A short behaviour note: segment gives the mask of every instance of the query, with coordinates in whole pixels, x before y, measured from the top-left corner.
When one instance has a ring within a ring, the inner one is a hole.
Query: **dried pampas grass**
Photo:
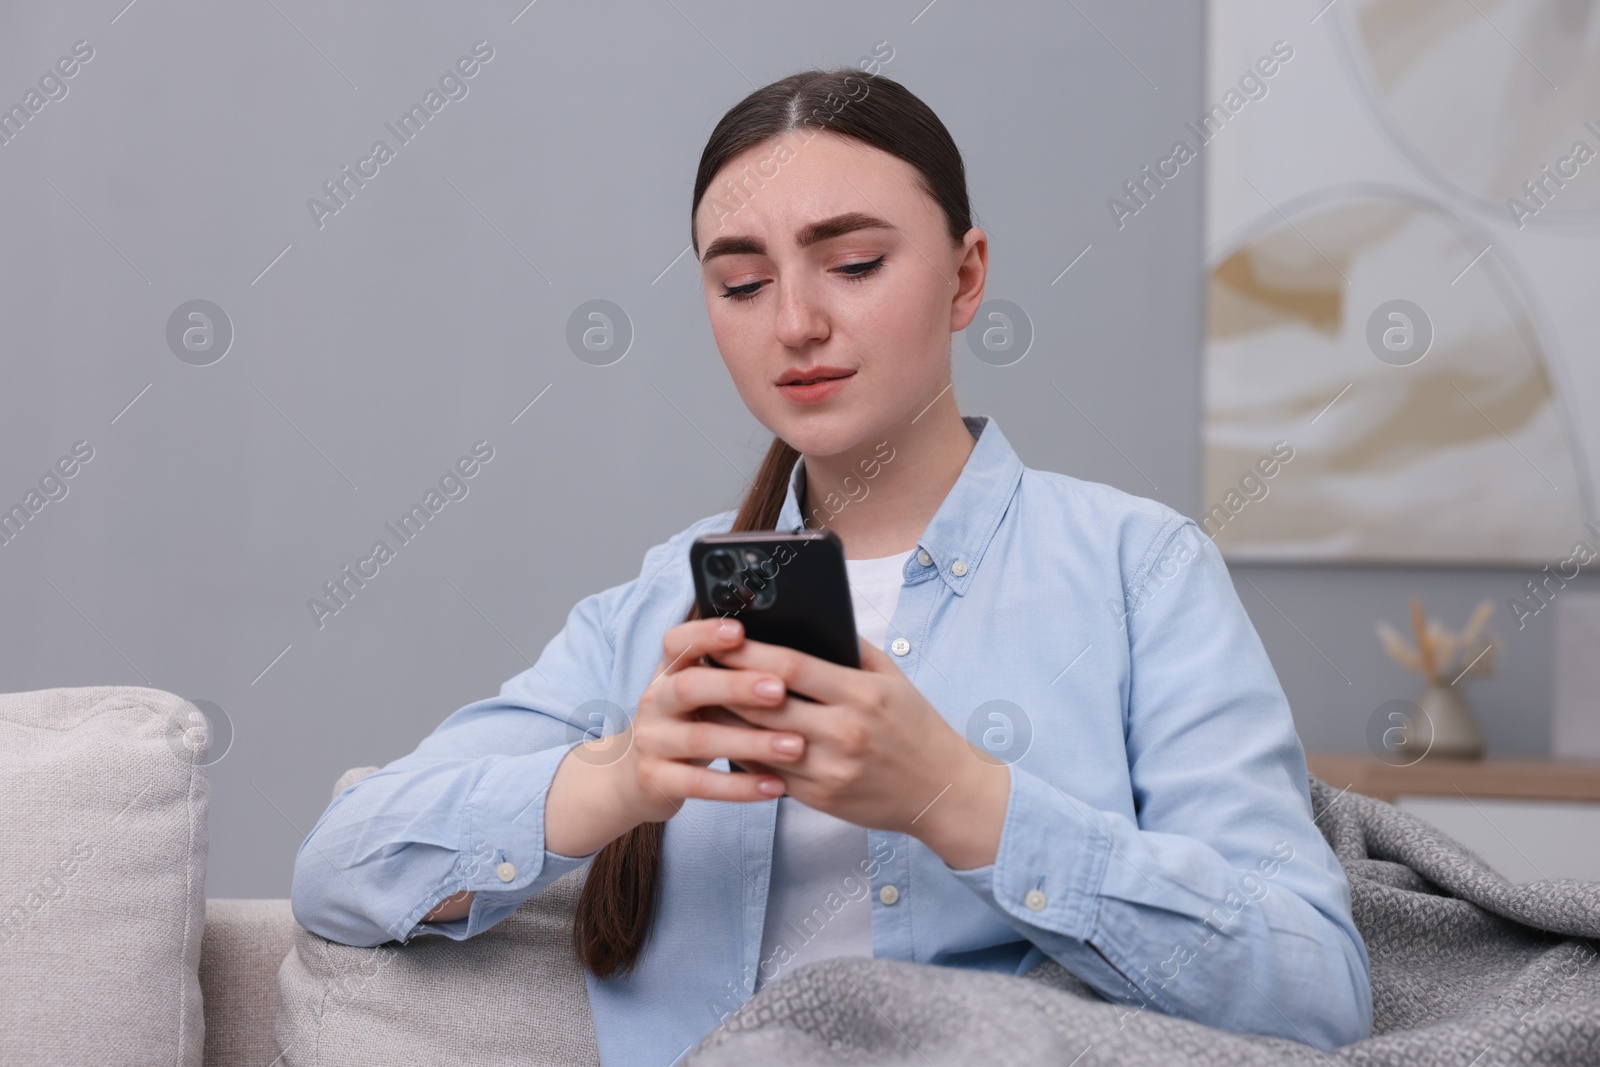
[[[1421,674],[1430,684],[1452,684],[1463,676],[1492,673],[1501,643],[1495,636],[1484,632],[1484,626],[1493,609],[1493,602],[1485,599],[1476,608],[1462,631],[1454,634],[1438,622],[1428,620],[1418,599],[1413,596],[1410,600],[1410,621],[1416,647],[1408,644],[1392,626],[1384,622],[1377,623],[1377,631],[1387,654],[1403,667]]]

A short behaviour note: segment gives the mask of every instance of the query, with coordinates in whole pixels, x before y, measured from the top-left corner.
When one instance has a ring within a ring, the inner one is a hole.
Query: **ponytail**
[[[631,973],[650,933],[656,903],[664,837],[665,823],[641,823],[602,847],[591,862],[574,914],[573,941],[575,951],[582,964],[599,979]],[[788,481],[800,454],[780,438],[775,438],[735,518],[731,531],[771,530],[775,527],[788,491]],[[699,618],[698,604],[692,605],[684,621]]]

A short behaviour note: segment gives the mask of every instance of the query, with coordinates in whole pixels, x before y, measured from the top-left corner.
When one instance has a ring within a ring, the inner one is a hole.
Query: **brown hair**
[[[850,67],[801,71],[755,90],[726,113],[712,132],[700,160],[691,207],[691,241],[698,257],[700,250],[692,221],[710,184],[729,159],[792,130],[825,130],[851,137],[903,160],[917,170],[919,186],[942,208],[952,242],[959,245],[972,225],[963,160],[946,127],[926,104],[893,79]],[[648,938],[657,899],[665,823],[642,823],[601,848],[592,861],[574,915],[573,942],[578,957],[592,974],[603,979],[632,972]],[[775,529],[799,452],[775,436],[730,528],[733,532]],[[752,175],[730,189],[735,199],[760,178]],[[684,621],[699,617],[698,606],[692,606]]]

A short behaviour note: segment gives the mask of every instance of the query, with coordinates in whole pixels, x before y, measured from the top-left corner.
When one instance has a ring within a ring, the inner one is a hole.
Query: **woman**
[[[950,335],[971,323],[983,298],[988,240],[971,222],[961,156],[938,117],[897,82],[848,70],[803,72],[759,89],[723,116],[703,154],[692,199],[692,235],[716,343],[745,405],[776,437],[740,508],[704,518],[647,552],[638,578],[582,599],[533,667],[448,718],[418,748],[338,796],[299,850],[292,897],[298,920],[336,942],[368,946],[430,932],[461,940],[498,923],[568,870],[590,863],[574,926],[602,1058],[608,1064],[670,1064],[762,984],[807,960],[859,954],[1018,974],[1052,958],[1112,1001],[1329,1048],[1366,1036],[1372,1023],[1368,965],[1342,869],[1312,822],[1304,758],[1281,687],[1213,544],[1175,510],[1105,485],[1023,466],[992,417],[960,415],[951,388]],[[855,592],[863,668],[853,669],[745,638],[736,621],[695,618],[687,549],[702,532],[829,527],[843,539]]]

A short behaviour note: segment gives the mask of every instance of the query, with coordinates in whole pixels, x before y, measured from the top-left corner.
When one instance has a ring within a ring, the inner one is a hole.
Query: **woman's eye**
[[[881,255],[876,259],[871,261],[843,265],[838,270],[845,278],[853,280],[860,280],[873,273],[881,266],[885,257]]]
[[[859,281],[876,272],[881,266],[885,257],[880,255],[876,260],[846,264],[834,269],[848,281]],[[725,287],[725,292],[719,296],[739,303],[755,298],[762,286],[763,282],[753,282],[737,287]]]
[[[727,287],[725,292],[721,296],[738,302],[742,302],[754,298],[762,282],[754,282],[743,286],[735,287]]]

